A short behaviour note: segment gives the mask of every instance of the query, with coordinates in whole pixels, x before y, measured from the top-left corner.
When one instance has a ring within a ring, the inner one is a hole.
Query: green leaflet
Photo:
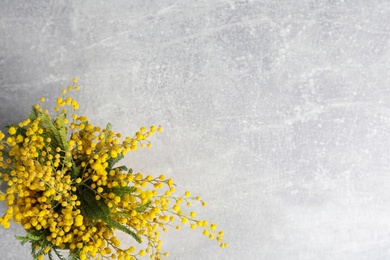
[[[85,189],[83,195],[79,197],[81,203],[80,207],[82,214],[91,220],[100,220],[107,221],[107,218],[108,220],[110,214],[110,210],[106,203],[102,200],[96,200],[95,197],[94,192],[88,189]]]
[[[17,129],[16,127],[16,135],[22,135],[24,139],[26,136],[26,129],[18,127]]]
[[[54,248],[52,249],[57,256],[60,260],[66,260],[66,258],[65,257],[61,255],[61,253],[57,251],[58,250]],[[51,253],[49,250],[49,260],[50,258]]]
[[[39,256],[45,254],[43,251],[44,247],[48,246],[52,246],[46,239],[47,233],[44,229],[39,231],[35,230],[30,230],[32,231],[27,232],[26,236],[15,236],[16,239],[20,241],[21,245],[23,245],[27,243],[27,242],[31,243],[31,254],[33,257],[33,259],[38,259]],[[37,249],[37,246],[39,246],[39,249]]]
[[[112,158],[107,161],[109,165],[108,164],[107,170],[111,170],[114,165],[118,162],[124,158],[125,157],[121,154],[123,153],[118,153],[117,157],[116,158]]]
[[[135,210],[139,213],[146,211],[149,206],[151,205],[151,201],[149,201],[144,204],[140,205],[135,208]]]
[[[2,169],[0,172],[0,173],[5,174],[9,174],[12,170],[8,168],[6,169]],[[0,177],[0,185],[4,180],[4,178],[2,177]],[[2,193],[1,190],[0,193]]]
[[[51,250],[48,252],[48,256],[49,260],[54,260],[52,255]]]
[[[21,244],[23,245],[28,242],[37,241],[41,240],[42,238],[43,237],[32,234],[32,232],[28,232],[23,238],[23,236],[19,236],[15,235],[15,238],[20,241]]]
[[[114,170],[118,169],[120,171],[129,171],[129,170],[126,166],[122,165],[123,166],[116,167],[111,169]]]
[[[79,256],[80,250],[74,250],[76,251],[72,251],[69,253],[68,260],[79,260]]]
[[[19,240],[20,244],[23,246],[28,242],[30,242],[30,240],[25,237],[19,236],[15,236],[16,239]]]
[[[109,132],[110,131],[112,130],[112,126],[109,122],[106,127],[106,130],[105,139],[107,139]]]
[[[56,127],[53,123],[48,117],[47,115],[40,113],[39,116],[41,119],[46,125],[49,130],[49,135],[48,135],[52,140],[51,146],[53,145],[57,145],[63,150],[67,150],[68,146],[65,127],[64,124],[64,119],[66,119],[62,116],[58,116],[57,118],[58,130]],[[55,149],[57,147],[54,147],[54,151]]]
[[[59,147],[60,147],[60,145],[53,134],[50,132],[45,132],[47,133],[43,133],[42,136],[45,140],[50,137],[51,141],[50,143],[46,143],[46,145],[50,147],[51,149],[50,153],[54,155],[55,155],[56,151],[56,148]]]
[[[115,212],[111,213],[111,216],[115,218],[122,218],[127,216],[131,213],[127,211],[118,211],[120,212]]]
[[[26,129],[24,128],[12,125],[6,125],[5,128],[9,130],[9,128],[14,127],[15,127],[16,131],[15,136],[22,135],[24,139],[26,136]]]
[[[134,238],[137,242],[141,243],[141,238],[132,231],[125,226],[122,225],[110,218],[111,210],[103,200],[96,200],[93,191],[86,189],[82,197],[80,197],[81,205],[81,210],[82,214],[91,220],[101,220],[108,224],[109,228],[114,228],[122,231],[128,234]]]
[[[8,151],[3,151],[3,155],[4,159],[14,159],[10,157],[12,156],[10,156]]]
[[[45,138],[50,137],[52,140],[50,145],[52,149],[56,150],[57,146],[64,150],[68,149],[68,142],[66,133],[65,122],[64,124],[65,117],[63,116],[57,116],[57,120],[56,122],[57,126],[51,121],[47,115],[40,112],[33,106],[30,114],[28,118],[32,121],[36,120],[39,117],[46,126],[49,131],[48,133],[44,133],[43,135]],[[26,137],[26,129],[22,128],[17,128],[17,134],[21,134],[24,137]]]
[[[109,123],[108,123],[105,130],[106,130],[105,134],[104,135],[104,139],[100,142],[98,144],[99,148],[97,149],[96,153],[101,153],[99,152],[103,149],[104,145],[105,142],[108,137],[109,133],[109,132],[112,128],[112,125]]]
[[[128,234],[134,238],[138,243],[141,243],[142,241],[140,237],[132,231],[125,226],[120,224],[117,222],[111,219],[110,218],[107,222],[108,225],[114,228],[124,232],[127,234]]]
[[[55,124],[49,119],[47,115],[40,113],[39,112],[39,116],[46,125],[49,130],[50,131],[44,134],[45,139],[49,137],[51,138],[50,146],[52,150],[51,151],[52,155],[56,153],[56,148],[59,147],[65,152],[68,148],[68,143],[65,125],[64,121],[66,117],[60,116],[58,116]],[[72,166],[74,164],[72,156],[71,156],[64,158],[64,163],[72,162]],[[57,127],[55,125],[56,123]]]
[[[73,160],[72,158],[72,167],[71,176],[72,178],[76,178],[78,175],[80,171],[80,168],[76,166],[76,164]]]
[[[65,117],[61,116],[58,116],[57,118],[58,122],[57,120],[58,127],[57,131],[58,131],[59,140],[58,140],[63,150],[67,150],[68,148],[67,136],[65,126],[65,122],[64,124]]]
[[[32,106],[32,109],[30,115],[27,117],[32,121],[33,121],[38,118],[40,113],[39,112],[35,107],[36,106]]]
[[[111,170],[115,164],[124,158],[123,154],[119,152],[116,158],[111,158],[107,161],[108,163],[108,165],[107,170]],[[104,145],[105,142],[109,135],[110,130],[111,132],[112,126],[110,123],[108,123],[105,130],[104,138],[101,142],[101,144],[99,148],[97,149],[97,153],[98,153],[103,149]],[[117,168],[122,169],[120,168],[124,169],[128,167],[125,166],[121,166]]]
[[[111,192],[118,196],[122,198],[125,194],[130,194],[136,191],[136,188],[134,187],[124,186],[126,187],[115,187],[107,189],[107,193]]]

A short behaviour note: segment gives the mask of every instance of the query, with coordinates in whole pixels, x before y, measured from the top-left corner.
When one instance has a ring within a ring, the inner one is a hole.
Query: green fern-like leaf
[[[70,251],[68,258],[68,260],[79,260],[79,256],[80,250],[76,248],[75,250]]]
[[[111,217],[115,219],[116,218],[121,218],[126,217],[132,213],[128,211],[115,211],[117,212],[112,212],[111,215]]]
[[[42,246],[40,242],[41,241],[31,241],[31,253],[34,259],[34,260],[36,259],[37,260],[40,255],[43,255],[43,250],[42,252],[41,246]],[[40,250],[36,248],[40,248],[41,250]]]
[[[130,194],[136,191],[136,188],[134,187],[124,186],[126,187],[115,187],[107,189],[108,194],[110,192],[111,192],[118,196],[122,198],[125,194]]]
[[[101,220],[107,223],[108,227],[120,230],[128,234],[134,238],[137,242],[141,241],[140,237],[135,234],[134,232],[110,218],[110,213],[111,215],[110,209],[106,203],[102,200],[96,200],[95,196],[93,191],[87,189],[81,197],[80,196],[81,205],[80,207],[82,214],[91,220]],[[127,191],[132,191],[131,187],[128,187]]]
[[[60,144],[61,148],[62,148],[65,150],[67,150],[68,146],[67,137],[64,120],[65,120],[65,117],[61,116],[58,116],[57,118],[58,130],[57,128],[58,134],[58,140]]]
[[[48,246],[53,247],[50,243],[46,238],[47,234],[48,236],[48,231],[46,230],[40,229],[42,230],[32,230],[28,232],[27,232],[25,236],[15,236],[16,239],[19,240],[22,245],[26,245],[24,244],[29,243],[31,244],[31,254],[33,258],[33,259],[37,259],[42,255],[43,255],[47,254],[43,251],[46,246]],[[50,250],[48,254],[50,260]]]
[[[107,139],[110,131],[111,131],[112,127],[112,126],[109,122],[106,127],[104,137],[102,141],[97,144],[98,149],[97,147],[96,151],[97,155],[102,150]]]
[[[134,209],[139,213],[143,213],[142,212],[146,211],[151,204],[153,202],[149,201],[144,204],[138,206]]]
[[[122,225],[115,221],[111,219],[109,219],[107,223],[110,227],[114,228],[123,232],[129,235],[135,239],[138,243],[141,243],[142,241],[140,237],[135,233],[126,227],[127,226]]]
[[[109,132],[110,131],[112,130],[112,126],[109,122],[106,127],[106,130],[105,139],[107,139]]]
[[[33,121],[39,117],[40,112],[33,106],[30,114],[28,117],[31,121]]]
[[[42,138],[43,136],[44,140],[47,140],[48,137],[49,139],[50,137],[51,141],[50,143],[46,143],[46,146],[50,147],[51,149],[50,153],[53,155],[55,155],[57,146],[58,147],[60,147],[60,145],[57,140],[54,134],[50,131],[42,134]]]
[[[19,236],[15,236],[15,238],[19,241],[22,246],[23,246],[27,243],[31,241],[29,240],[25,237]]]
[[[93,191],[86,189],[83,195],[79,198],[81,203],[80,207],[82,214],[91,220],[101,220],[106,221],[109,217],[110,213],[110,209],[106,203],[102,200],[96,200],[95,196]]]
[[[16,127],[16,135],[20,135],[24,137],[23,138],[27,137],[26,134],[26,130],[27,129],[18,127],[17,129]]]
[[[118,170],[122,172],[123,171],[129,171],[129,169],[124,165],[117,167],[111,169],[114,170]]]
[[[111,170],[114,165],[118,162],[124,158],[124,157],[122,153],[118,153],[117,157],[116,158],[112,158],[107,161],[108,162],[108,166],[107,169],[110,170]]]
[[[18,135],[22,135],[24,139],[26,136],[26,129],[24,128],[13,125],[7,125],[4,127],[8,130],[10,129],[8,128],[15,127],[16,131],[15,135],[18,136]]]
[[[0,172],[0,173],[5,174],[11,174],[9,173],[13,170],[8,168],[6,169],[2,169]],[[2,177],[0,177],[0,185],[4,180],[4,178]],[[3,155],[5,158],[4,154]],[[0,192],[1,194],[1,190]]]
[[[73,160],[72,158],[72,167],[71,176],[72,178],[76,178],[78,175],[80,171],[80,169]]]
[[[16,234],[15,238],[20,241],[21,244],[23,245],[28,242],[38,241],[42,239],[42,237],[35,235],[30,232],[29,232],[25,235],[27,236],[17,236]]]
[[[66,258],[62,255],[61,254],[57,249],[54,248],[52,249],[57,256],[60,260],[66,260]]]
[[[57,144],[57,147],[53,147],[55,152],[55,148],[59,147],[64,150],[66,150],[68,145],[66,139],[66,132],[64,126],[64,118],[61,116],[57,117],[58,119],[59,129],[57,129],[53,123],[49,118],[47,115],[41,113],[39,116],[44,123],[45,123],[47,128],[49,132],[45,134],[49,136],[46,137],[50,137],[52,140],[50,145],[52,146],[56,146]]]
[[[49,260],[54,260],[52,254],[51,250],[47,253]]]

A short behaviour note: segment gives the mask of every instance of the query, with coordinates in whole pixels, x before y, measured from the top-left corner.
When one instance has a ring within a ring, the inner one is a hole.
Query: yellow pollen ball
[[[78,226],[82,226],[83,222],[83,216],[81,215],[77,215],[75,219],[75,226],[80,227]]]
[[[16,128],[14,127],[10,127],[8,131],[9,134],[12,135],[16,134]]]

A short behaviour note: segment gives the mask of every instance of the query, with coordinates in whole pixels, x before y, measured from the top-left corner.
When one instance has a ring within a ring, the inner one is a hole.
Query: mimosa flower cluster
[[[72,85],[62,91],[61,97],[56,99],[55,118],[51,117],[48,110],[44,108],[45,97],[33,107],[30,115],[25,121],[9,126],[7,136],[0,131],[0,180],[7,183],[6,193],[0,193],[0,201],[5,201],[8,209],[0,219],[0,225],[8,229],[11,222],[21,224],[26,231],[26,236],[16,236],[22,244],[31,243],[33,259],[43,260],[46,254],[51,260],[54,254],[63,259],[58,249],[69,249],[69,259],[111,259],[128,260],[148,256],[152,259],[160,259],[169,254],[163,251],[160,235],[171,227],[178,229],[182,226],[203,230],[203,234],[211,240],[217,241],[222,249],[228,245],[223,241],[223,231],[218,231],[215,224],[197,218],[195,211],[189,209],[194,204],[207,205],[199,196],[192,196],[189,191],[181,195],[175,195],[175,185],[173,180],[162,175],[154,176],[136,173],[124,166],[114,166],[128,153],[144,147],[151,148],[148,138],[163,130],[160,126],[142,127],[131,137],[122,138],[121,134],[113,131],[109,123],[104,129],[91,124],[86,116],[76,115],[79,105],[76,100],[69,95],[72,91],[80,89],[75,78]],[[114,231],[121,231],[132,237],[135,242],[129,246],[122,246]]]

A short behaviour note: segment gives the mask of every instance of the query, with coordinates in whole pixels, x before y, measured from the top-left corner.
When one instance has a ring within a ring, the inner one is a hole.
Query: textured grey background
[[[222,250],[202,236],[200,231],[173,231],[167,235],[164,246],[170,253],[170,259],[390,259],[390,178],[389,174],[390,86],[390,1],[337,0],[255,1],[224,0],[96,1],[10,1],[0,0],[0,111],[1,127],[12,121],[22,120],[42,94],[52,103],[61,88],[69,84],[73,77],[78,77],[82,88],[77,94],[82,113],[88,115],[93,123],[104,126],[110,120],[115,130],[130,135],[142,125],[162,124],[166,131],[152,139],[155,148],[129,154],[125,162],[138,171],[157,174],[163,173],[174,178],[181,188],[202,196],[209,204],[208,208],[198,210],[198,215],[219,224],[225,231],[230,248]],[[10,230],[0,230],[0,259],[28,259],[28,248],[19,246],[12,236],[23,231],[15,226]]]

